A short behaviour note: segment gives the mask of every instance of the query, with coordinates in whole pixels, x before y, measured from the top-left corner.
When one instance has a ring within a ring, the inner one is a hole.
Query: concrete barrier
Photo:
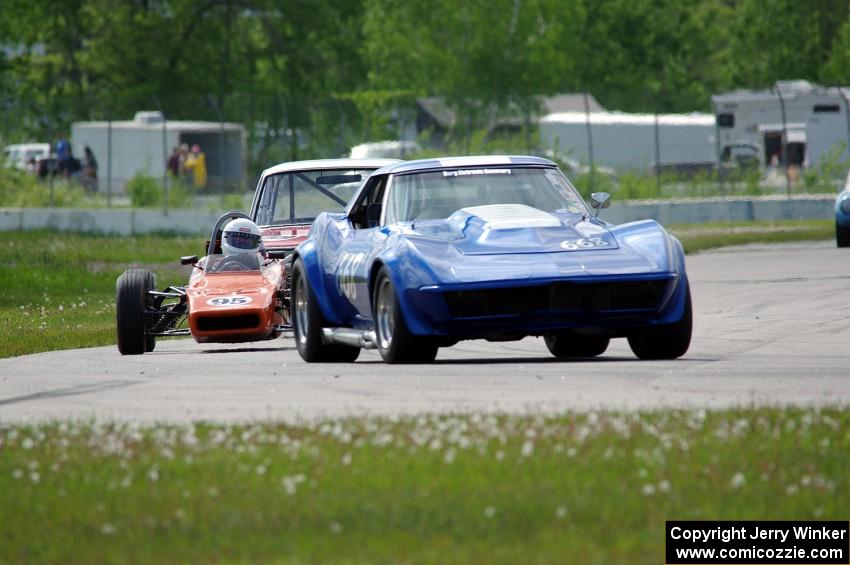
[[[67,232],[120,235],[137,235],[156,232],[166,232],[190,235],[203,235],[208,234],[219,215],[218,213],[189,210],[171,210],[166,216],[161,210],[141,209],[78,209],[56,208],[1,208],[0,213],[0,231],[14,231],[51,230]]]
[[[613,202],[610,208],[601,212],[600,216],[607,221],[615,224],[644,219],[654,219],[663,224],[690,224],[790,220],[829,219],[834,217],[834,195],[820,195],[796,196],[791,198],[774,196],[745,198],[741,197],[727,198],[688,199],[664,201],[639,201]]]
[[[826,194],[790,197],[716,198],[661,201],[637,201],[613,202],[610,208],[602,211],[600,217],[609,222],[617,224],[642,219],[655,219],[663,224],[689,224],[787,220],[834,219],[834,196]],[[126,235],[135,235],[156,232],[206,235],[220,215],[216,212],[189,210],[172,210],[166,216],[161,210],[145,209],[130,209],[0,208],[0,231],[52,230],[68,232]]]
[[[17,231],[22,229],[22,209],[12,209],[6,208],[4,209],[0,209],[0,231]]]

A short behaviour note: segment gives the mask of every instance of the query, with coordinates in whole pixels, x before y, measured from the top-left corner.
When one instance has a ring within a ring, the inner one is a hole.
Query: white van
[[[49,143],[27,143],[23,144],[14,144],[6,146],[3,150],[3,161],[9,166],[21,169],[26,170],[29,162],[33,159],[37,162],[42,159],[47,159],[50,155],[51,147]]]

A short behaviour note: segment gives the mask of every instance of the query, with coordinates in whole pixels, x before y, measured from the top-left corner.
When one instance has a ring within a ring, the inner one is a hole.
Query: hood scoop
[[[497,230],[502,229],[546,227],[561,227],[561,221],[556,217],[546,212],[526,205],[514,204],[500,204],[496,205],[488,205],[464,208],[459,211],[479,218],[485,222],[485,229]]]
[[[466,255],[569,252],[615,249],[619,247],[613,235],[602,225],[574,215],[560,215],[546,212],[526,205],[514,204],[501,204],[471,207],[458,210],[447,220],[451,224],[462,224],[463,237],[452,242],[457,250]]]

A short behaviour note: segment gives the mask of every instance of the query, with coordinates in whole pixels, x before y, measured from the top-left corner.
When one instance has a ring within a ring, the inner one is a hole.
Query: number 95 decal
[[[610,246],[609,242],[602,238],[593,237],[591,238],[582,238],[574,240],[565,240],[560,245],[561,249],[570,250],[587,249],[599,247],[605,247]]]
[[[211,306],[225,307],[226,306],[239,306],[246,305],[252,302],[252,298],[248,296],[236,295],[231,296],[214,298],[207,300],[207,304]]]

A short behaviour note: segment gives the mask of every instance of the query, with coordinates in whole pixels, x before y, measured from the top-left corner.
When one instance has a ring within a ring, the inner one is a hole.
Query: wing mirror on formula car
[[[379,225],[380,221],[381,212],[381,208],[382,208],[380,203],[372,203],[367,206],[366,212],[367,218],[367,223],[369,227],[375,227]]]
[[[591,193],[591,205],[596,211],[596,216],[598,216],[600,210],[604,209],[609,207],[611,203],[611,195],[606,192]]]
[[[180,261],[181,265],[194,265],[198,262],[199,258],[196,254],[191,256],[185,256],[181,257]]]
[[[284,259],[289,256],[292,252],[291,250],[277,249],[270,249],[265,251],[265,256],[269,259]]]

